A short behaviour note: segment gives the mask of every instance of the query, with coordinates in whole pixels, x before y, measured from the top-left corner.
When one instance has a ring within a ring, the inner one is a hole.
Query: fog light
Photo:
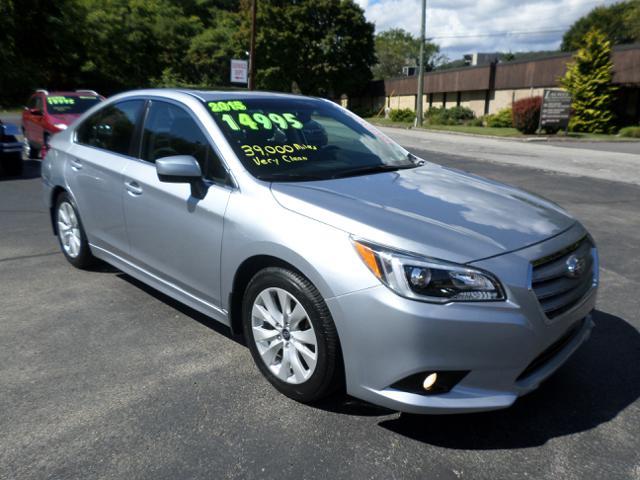
[[[424,389],[424,390],[428,391],[433,387],[437,380],[437,373],[432,373],[425,377],[425,378],[422,385]]]

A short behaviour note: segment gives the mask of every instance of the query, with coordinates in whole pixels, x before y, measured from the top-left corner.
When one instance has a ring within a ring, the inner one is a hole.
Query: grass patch
[[[594,141],[634,141],[634,138],[624,137],[614,134],[606,134],[584,133],[571,132],[566,135],[562,131],[557,134],[525,135],[514,128],[473,126],[469,125],[430,125],[424,124],[422,128],[426,130],[459,133],[499,137],[522,138],[531,138],[542,137],[554,140],[560,140],[564,139],[571,140]],[[388,119],[377,117],[372,117],[365,119],[374,125],[403,128],[413,128],[413,122],[399,122]]]
[[[609,134],[587,133],[569,132],[566,136],[562,134],[558,134],[558,138],[563,138],[578,139],[588,141],[634,141],[633,138],[626,137],[616,134]]]
[[[524,136],[514,128],[507,128],[489,127],[462,125],[430,125],[424,124],[422,128],[429,130],[436,130],[446,132],[452,132],[503,137],[520,137]],[[366,120],[375,125],[405,128],[413,128],[413,122],[399,122],[388,119],[377,117],[366,118]]]
[[[5,108],[0,109],[0,114],[11,115],[17,115],[22,113],[23,109],[22,107],[17,107],[15,108],[11,108],[3,109]]]
[[[403,121],[394,121],[389,118],[377,117],[370,117],[364,119],[372,124],[376,125],[392,127],[404,128],[408,128],[413,127],[413,121],[401,122]]]
[[[494,136],[499,137],[526,137],[520,132],[514,128],[488,127],[462,125],[424,125],[424,128],[430,130],[446,131],[453,132],[470,134]]]

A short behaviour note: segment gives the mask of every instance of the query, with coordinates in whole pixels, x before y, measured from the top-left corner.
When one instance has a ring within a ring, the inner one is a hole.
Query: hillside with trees
[[[250,28],[250,0],[3,0],[0,4],[0,17],[3,23],[0,32],[0,105],[14,105],[24,101],[29,92],[38,87],[54,89],[93,88],[107,94],[134,88],[160,86],[176,86],[212,88],[229,87],[230,58],[247,58]],[[366,21],[363,10],[352,0],[300,0],[295,2],[280,0],[259,0],[258,6],[257,64],[257,88],[286,91],[299,91],[305,94],[331,96],[354,92],[371,79],[371,67],[375,62],[373,24]]]

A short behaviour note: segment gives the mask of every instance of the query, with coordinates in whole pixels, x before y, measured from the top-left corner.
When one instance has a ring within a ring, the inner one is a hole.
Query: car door
[[[35,99],[35,103],[34,110],[40,113],[31,116],[31,123],[32,127],[31,137],[32,141],[36,143],[41,148],[44,144],[44,131],[45,117],[46,113],[44,101],[44,95],[38,94]]]
[[[35,138],[35,119],[36,115],[31,112],[35,111],[38,95],[33,95],[28,101],[23,113],[23,118],[22,120],[24,133],[27,139],[31,142],[33,142]]]
[[[141,99],[134,99],[108,105],[90,116],[76,129],[75,141],[66,153],[65,172],[71,191],[74,196],[88,239],[92,246],[126,258],[129,252],[129,245],[124,223],[123,202],[124,188],[123,171],[127,163],[135,159],[133,152],[137,151],[136,130],[140,128],[141,118],[145,101]]]
[[[125,190],[124,207],[127,230],[133,261],[152,274],[169,283],[174,287],[217,307],[220,303],[220,260],[224,215],[228,200],[232,190],[227,180],[228,175],[211,140],[200,123],[186,108],[176,103],[152,100],[149,105],[143,128],[140,161],[128,163],[124,173]],[[192,198],[189,184],[164,183],[159,181],[154,162],[159,158],[174,155],[191,155],[198,161],[209,189],[203,199]]]

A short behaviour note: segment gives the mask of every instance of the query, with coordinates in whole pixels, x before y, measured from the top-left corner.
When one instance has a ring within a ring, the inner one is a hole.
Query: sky
[[[563,32],[576,20],[597,6],[615,3],[615,0],[427,0],[427,17],[426,36],[441,46],[441,52],[452,60],[461,58],[463,54],[477,52],[555,50],[559,48]],[[402,28],[418,36],[420,31],[420,18],[421,0],[355,0],[365,11],[367,19],[376,24],[376,33],[393,28]]]

